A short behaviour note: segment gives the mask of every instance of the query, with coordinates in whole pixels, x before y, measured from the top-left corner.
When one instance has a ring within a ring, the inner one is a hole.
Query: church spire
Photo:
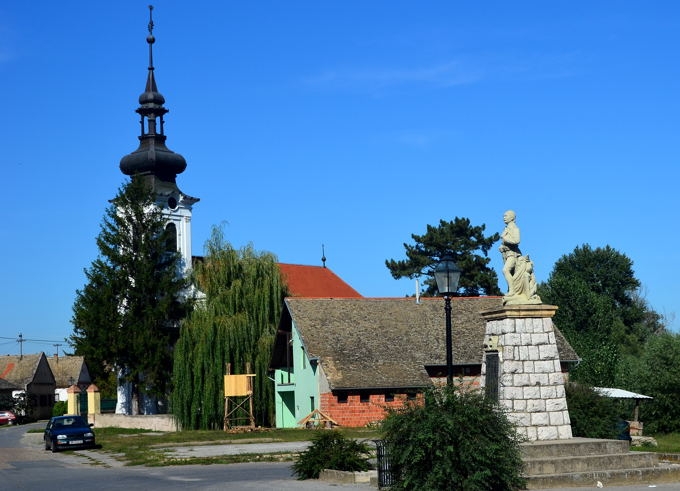
[[[142,175],[155,177],[162,181],[174,183],[177,175],[183,172],[186,168],[186,161],[181,155],[171,151],[165,145],[166,137],[164,133],[164,115],[169,111],[164,107],[165,99],[158,90],[154,74],[153,53],[153,46],[155,39],[153,32],[154,25],[152,15],[153,7],[150,4],[147,42],[149,47],[149,63],[145,90],[139,97],[139,106],[135,111],[141,116],[140,123],[141,127],[140,144],[138,149],[122,158],[120,162],[120,169],[126,175]]]

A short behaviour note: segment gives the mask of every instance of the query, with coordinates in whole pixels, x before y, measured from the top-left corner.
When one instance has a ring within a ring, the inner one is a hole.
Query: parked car
[[[0,425],[9,424],[7,425],[12,425],[17,423],[17,419],[15,414],[11,411],[6,410],[2,410],[1,412],[0,410]]]
[[[54,452],[64,449],[71,448],[95,448],[95,435],[92,429],[93,424],[88,424],[86,420],[81,416],[75,415],[65,415],[52,417],[45,428],[44,435],[45,450],[50,450]]]

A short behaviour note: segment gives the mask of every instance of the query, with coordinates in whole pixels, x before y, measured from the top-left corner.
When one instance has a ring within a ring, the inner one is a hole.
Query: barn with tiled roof
[[[443,301],[439,298],[425,298],[418,302],[411,298],[292,298],[285,299],[285,307],[279,327],[271,363],[276,385],[276,427],[294,427],[306,416],[317,409],[339,424],[349,426],[361,426],[384,417],[385,407],[402,405],[404,400],[414,397],[425,387],[445,380],[446,375],[444,314]],[[452,317],[454,376],[476,386],[481,372],[485,324],[480,312],[501,307],[502,297],[454,297],[452,301]],[[564,371],[570,363],[578,360],[578,356],[557,328],[555,334]]]

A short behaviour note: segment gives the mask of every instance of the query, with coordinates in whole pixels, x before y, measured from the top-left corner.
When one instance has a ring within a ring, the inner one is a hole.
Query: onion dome
[[[174,183],[176,176],[184,171],[187,165],[184,157],[168,149],[165,144],[166,138],[164,134],[164,115],[169,111],[163,106],[165,99],[158,90],[154,74],[153,57],[152,49],[155,39],[152,32],[154,27],[152,16],[153,7],[149,5],[150,13],[147,41],[149,48],[149,61],[148,72],[145,90],[139,97],[139,106],[135,111],[141,116],[140,123],[141,127],[140,144],[136,150],[122,158],[120,162],[120,168],[124,175],[149,175],[158,177],[160,180]]]

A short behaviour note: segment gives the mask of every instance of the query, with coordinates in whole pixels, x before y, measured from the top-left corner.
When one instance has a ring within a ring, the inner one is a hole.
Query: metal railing
[[[386,442],[383,440],[373,440],[376,447],[377,466],[378,474],[378,485],[379,489],[388,487],[395,483],[395,479],[391,469],[389,457],[387,450]]]

